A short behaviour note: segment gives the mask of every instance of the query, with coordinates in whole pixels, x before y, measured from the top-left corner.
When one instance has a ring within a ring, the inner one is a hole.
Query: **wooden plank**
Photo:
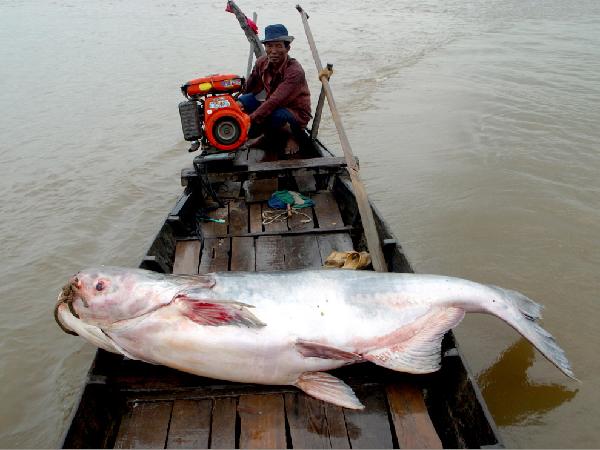
[[[322,263],[323,264],[332,251],[353,251],[353,244],[349,233],[334,233],[317,235],[317,240],[321,257]]]
[[[216,449],[230,449],[236,447],[236,419],[237,399],[233,398],[218,398],[214,400],[214,404],[211,428],[211,448]]]
[[[179,220],[179,216],[186,205],[191,195],[191,191],[185,191],[179,198],[175,206],[173,207],[168,216],[168,220]]]
[[[314,215],[313,212],[313,208],[309,207],[310,208],[304,208],[298,209],[293,211],[292,217],[289,217],[287,222],[289,229],[294,231],[305,230],[309,230],[314,229],[315,225]]]
[[[352,448],[393,448],[393,441],[383,389],[378,386],[369,386],[357,392],[359,398],[365,406],[365,410],[345,410],[344,413],[346,420],[346,424]]]
[[[331,448],[327,419],[325,412],[325,407],[323,402],[310,397],[302,393],[296,394],[285,394],[285,409],[292,442],[292,448],[296,448],[309,449],[309,448],[320,449]]]
[[[211,417],[213,404],[211,400],[174,400],[167,442],[167,448],[184,448],[207,449],[209,442]]]
[[[247,203],[260,202],[268,200],[271,196],[278,188],[278,177],[273,178],[248,180],[244,183],[245,195],[245,199]]]
[[[313,174],[298,174],[293,176],[294,178],[299,192],[304,193],[311,193],[316,191],[316,180]]]
[[[255,256],[254,237],[232,237],[231,264],[230,271],[255,271]]]
[[[164,448],[166,442],[169,423],[172,407],[172,402],[135,402],[128,405],[129,409],[123,419],[116,438],[115,448]]]
[[[313,235],[299,235],[297,236],[287,236],[283,237],[283,246],[284,250],[285,266],[288,270],[308,268],[320,268],[322,264],[317,241],[317,237]]]
[[[175,274],[197,274],[200,258],[201,244],[199,240],[193,240],[189,241],[178,241],[176,245],[175,256],[172,273]]]
[[[256,248],[256,271],[263,271],[282,270],[286,268],[285,264],[283,246],[283,242],[281,236],[266,236],[262,237],[258,237],[255,242]]]
[[[328,192],[321,192],[311,195],[311,197],[315,202],[314,208],[319,228],[329,228],[343,226],[343,220],[337,203],[332,193]]]
[[[240,181],[227,180],[214,186],[214,189],[217,194],[219,198],[239,198],[240,193],[242,184]]]
[[[131,391],[127,391],[129,398],[138,401],[171,401],[179,399],[192,399],[197,400],[223,398],[232,398],[240,395],[255,394],[281,394],[297,392],[296,388],[289,386],[262,386],[258,387],[254,384],[236,384],[231,386],[219,385],[210,385],[194,388],[189,388],[181,389],[177,384],[173,383],[167,387],[170,391],[158,389],[156,390],[145,390],[140,382],[140,390]]]
[[[329,431],[329,435],[331,448],[338,449],[349,449],[351,448],[343,410],[341,407],[327,403],[325,403],[325,410]]]
[[[232,173],[271,173],[274,175],[285,171],[292,174],[296,172],[304,172],[308,170],[329,173],[341,173],[346,165],[345,159],[337,157],[318,157],[316,158],[282,160],[278,161],[253,163],[246,160],[236,158],[232,166],[227,167],[227,169],[211,168],[211,179],[214,183],[219,177],[225,178],[230,177]],[[181,184],[184,186],[190,185],[192,179],[196,179],[199,176],[195,169],[192,167],[182,169],[181,174]]]
[[[206,273],[218,271],[227,271],[229,267],[230,238],[223,239],[213,238],[204,239],[204,244],[200,261],[199,269],[199,273]]]
[[[239,448],[287,448],[286,438],[284,405],[284,401],[282,395],[245,395],[239,397],[238,412],[240,419],[240,437]]]
[[[386,393],[391,413],[392,420],[400,448],[434,448],[439,449],[443,448],[441,441],[434,427],[427,410],[421,390],[415,386],[404,382],[399,382],[386,385]]]
[[[247,233],[249,229],[249,219],[248,208],[245,202],[241,200],[231,200],[229,203],[229,233],[233,235],[239,235],[237,234]]]
[[[265,232],[271,232],[269,233],[280,232],[287,232],[288,228],[286,211],[284,210],[273,209],[269,207],[267,202],[262,203],[263,219],[263,225]],[[283,214],[279,220],[268,223],[264,223],[266,219],[264,216],[271,217],[279,214]]]
[[[227,206],[216,209],[207,213],[207,217],[214,219],[221,219],[225,220],[225,223],[218,223],[207,221],[201,221],[201,225],[202,235],[204,238],[208,238],[220,236],[226,234],[228,229],[227,222],[229,210]]]
[[[185,187],[188,186],[189,182],[190,179],[194,179],[198,176],[195,168],[193,167],[186,167],[181,170],[180,181],[181,185]]]
[[[318,158],[301,159],[291,160],[280,160],[271,162],[253,163],[248,163],[248,171],[253,172],[279,172],[285,170],[294,170],[310,168],[339,168],[347,166],[345,158],[339,157],[320,157]]]
[[[262,220],[262,205],[259,203],[254,203],[249,205],[249,224],[251,233],[262,233],[263,229]]]
[[[262,231],[257,233],[251,232],[232,235],[231,233],[226,234],[218,237],[219,238],[246,237],[252,237],[271,236],[275,235],[279,236],[312,234],[313,235],[323,235],[336,233],[351,232],[354,227],[347,225],[345,226],[326,229],[313,228],[313,229],[288,230],[274,231],[276,232],[268,231]],[[196,240],[198,236],[192,235],[186,237],[182,237],[181,240]]]

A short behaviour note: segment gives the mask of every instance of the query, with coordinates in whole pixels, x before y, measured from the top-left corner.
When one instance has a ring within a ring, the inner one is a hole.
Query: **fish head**
[[[117,322],[138,317],[169,302],[170,298],[165,300],[158,288],[151,272],[111,267],[102,267],[82,270],[71,277],[59,295],[57,310],[61,304],[66,304],[74,316],[89,324],[100,327],[107,326]]]

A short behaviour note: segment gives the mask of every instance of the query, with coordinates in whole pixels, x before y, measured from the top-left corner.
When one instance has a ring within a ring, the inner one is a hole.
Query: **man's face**
[[[265,45],[266,53],[270,64],[278,65],[282,63],[285,59],[287,55],[288,51],[283,41],[266,42]]]

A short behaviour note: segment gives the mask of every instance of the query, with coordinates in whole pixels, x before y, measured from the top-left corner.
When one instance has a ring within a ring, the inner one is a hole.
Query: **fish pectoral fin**
[[[345,361],[352,363],[364,361],[363,357],[357,353],[347,351],[334,347],[323,344],[298,339],[295,344],[295,346],[299,353],[306,357],[314,357],[324,359],[329,359]]]
[[[209,299],[204,299],[190,298],[183,294],[178,294],[174,300],[185,316],[191,320],[201,325],[216,326],[230,325],[239,326],[244,326],[250,328],[259,328],[267,325],[261,321],[247,309],[252,306],[243,303],[231,301],[221,301]]]
[[[369,361],[392,370],[418,374],[435,372],[440,369],[441,357],[441,341],[446,332],[457,325],[464,318],[465,312],[462,308],[445,308],[443,309],[436,309],[426,314],[413,325],[414,334],[409,338],[400,342],[366,352],[363,357]]]
[[[303,372],[295,383],[296,386],[307,394],[321,400],[343,407],[351,409],[364,409],[364,405],[359,401],[354,392],[348,385],[341,380],[325,372]]]

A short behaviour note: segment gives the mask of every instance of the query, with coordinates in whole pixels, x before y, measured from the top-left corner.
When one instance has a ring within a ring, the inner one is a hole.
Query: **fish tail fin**
[[[490,286],[512,307],[498,314],[496,311],[490,311],[504,320],[527,339],[552,363],[564,373],[571,378],[577,380],[563,349],[558,346],[554,337],[537,322],[541,317],[542,306],[522,294],[518,292],[493,286]]]
[[[537,303],[521,293],[513,290],[506,289],[496,286],[489,286],[494,290],[498,292],[505,299],[517,308],[525,318],[532,321],[536,321],[541,318],[541,313],[543,306]]]

